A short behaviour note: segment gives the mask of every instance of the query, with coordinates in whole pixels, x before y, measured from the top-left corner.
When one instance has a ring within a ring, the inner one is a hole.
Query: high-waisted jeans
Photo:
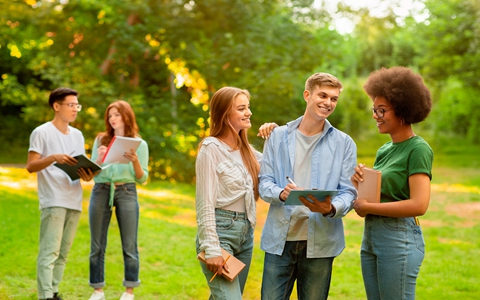
[[[219,209],[215,209],[216,225],[216,230],[220,242],[220,246],[247,265],[232,282],[218,275],[212,282],[208,282],[214,274],[206,268],[205,263],[200,263],[211,292],[210,299],[229,300],[241,300],[248,274],[251,262],[254,242],[253,239],[253,229],[245,213],[241,213]],[[197,253],[199,253],[199,245],[197,240]]]
[[[365,219],[364,233],[361,250],[361,262],[363,278],[368,300],[382,299],[401,300],[415,299],[415,293],[416,281],[425,253],[425,244],[420,226],[416,225],[415,221],[413,217],[405,218],[391,218],[371,215],[367,215]]]
[[[137,240],[139,219],[139,206],[135,182],[116,186],[115,191],[114,202],[115,212],[119,227],[121,237],[124,263],[124,276],[123,285],[126,287],[136,287],[140,285],[139,274],[139,256],[137,244]],[[91,236],[90,269],[90,286],[94,288],[100,288],[105,286],[104,276],[105,272],[105,254],[107,243],[108,230],[112,214],[112,210],[109,205],[110,189],[110,185],[101,183],[96,183],[93,188],[90,201],[89,210],[89,220]]]

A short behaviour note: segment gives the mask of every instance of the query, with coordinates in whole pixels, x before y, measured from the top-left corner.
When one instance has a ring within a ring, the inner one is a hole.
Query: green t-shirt
[[[398,143],[388,142],[381,147],[377,152],[374,165],[374,169],[382,171],[381,198],[381,202],[389,202],[401,200],[405,200],[410,198],[410,190],[408,182],[408,178],[413,174],[424,173],[428,175],[431,180],[433,174],[431,174],[433,159],[433,151],[427,142],[418,135],[407,140]]]

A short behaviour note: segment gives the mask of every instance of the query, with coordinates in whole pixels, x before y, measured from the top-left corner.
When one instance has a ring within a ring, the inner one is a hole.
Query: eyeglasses
[[[383,118],[386,111],[394,110],[392,109],[388,109],[380,108],[378,109],[372,108],[373,113],[375,113],[377,117],[382,118]]]
[[[75,103],[63,103],[59,105],[69,105],[67,106],[71,109],[76,108],[77,111],[81,111],[82,107],[82,105]]]

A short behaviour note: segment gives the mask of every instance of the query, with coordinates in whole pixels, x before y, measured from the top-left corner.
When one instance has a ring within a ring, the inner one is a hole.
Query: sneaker
[[[134,296],[135,295],[131,294],[124,292],[121,297],[120,300],[134,300]]]
[[[56,300],[62,300],[62,299],[59,293],[54,293],[54,295],[53,299]]]
[[[90,298],[88,299],[91,300],[105,300],[105,295],[103,291],[102,292],[94,291]]]

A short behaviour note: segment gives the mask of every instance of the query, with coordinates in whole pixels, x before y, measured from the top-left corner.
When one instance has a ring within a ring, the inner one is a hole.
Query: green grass
[[[479,159],[480,147],[464,145],[443,146],[430,141],[435,151],[435,159],[431,203],[427,214],[420,218],[426,242],[426,255],[417,284],[417,299],[478,299],[480,287],[480,211],[480,180]],[[142,284],[136,291],[137,299],[208,299],[208,289],[195,256],[195,217],[194,186],[161,182],[154,182],[140,188],[141,214],[139,240],[141,266],[140,277]],[[39,217],[38,204],[35,186],[35,175],[31,175],[22,169],[0,168],[0,293],[0,299],[36,299],[36,258],[38,246]],[[344,219],[347,247],[334,263],[334,271],[329,299],[366,299],[361,276],[359,253],[364,221],[353,212]],[[85,185],[83,212],[60,289],[67,300],[88,299],[92,291],[88,284],[89,231],[87,211],[91,185]],[[119,298],[122,292],[123,264],[119,234],[116,220],[113,216],[110,228],[106,260],[106,293],[109,299]],[[259,225],[256,229],[256,245],[244,299],[259,299],[263,264],[263,253],[258,247],[262,221],[266,215],[268,204],[258,202]],[[374,152],[365,151],[364,159],[373,163]]]

